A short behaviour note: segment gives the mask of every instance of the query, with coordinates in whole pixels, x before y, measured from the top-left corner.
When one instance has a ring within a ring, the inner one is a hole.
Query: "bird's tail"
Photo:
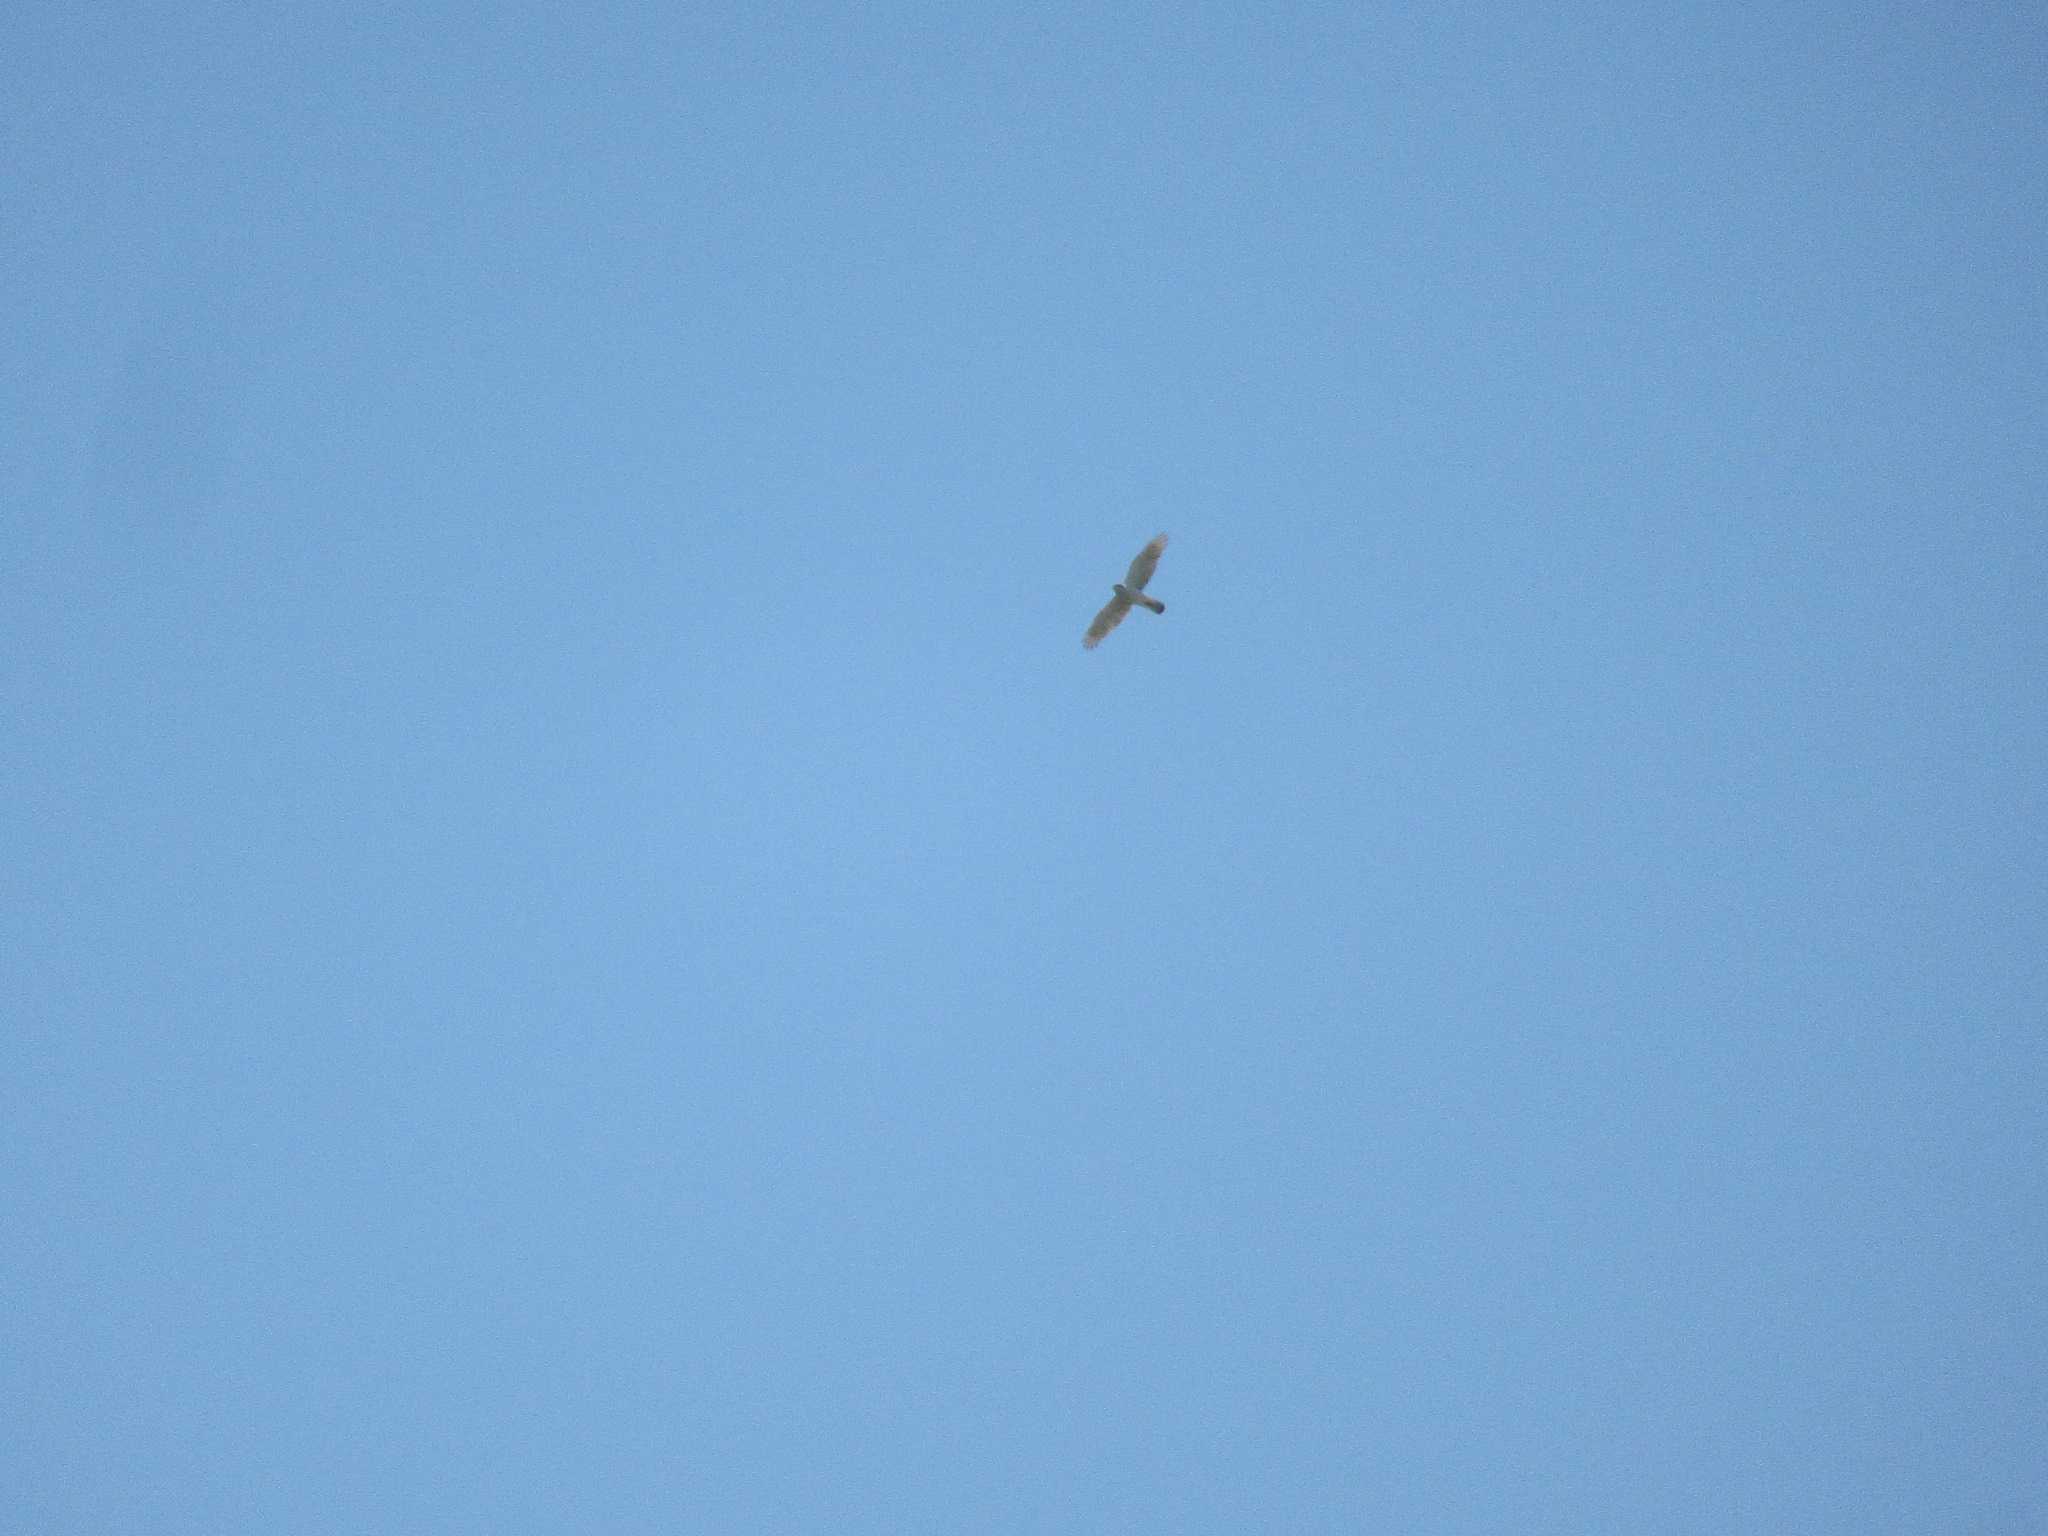
[[[1164,603],[1156,598],[1141,594],[1133,594],[1134,601],[1148,608],[1156,614],[1162,614],[1166,611]]]

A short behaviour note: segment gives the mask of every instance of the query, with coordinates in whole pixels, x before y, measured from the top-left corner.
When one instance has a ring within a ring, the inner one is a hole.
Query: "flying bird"
[[[1157,614],[1165,613],[1165,605],[1156,598],[1144,595],[1143,589],[1152,576],[1168,540],[1167,534],[1161,533],[1142,549],[1131,563],[1124,582],[1115,584],[1113,598],[1094,618],[1083,639],[1084,648],[1092,649],[1120,623],[1134,605],[1142,605]]]

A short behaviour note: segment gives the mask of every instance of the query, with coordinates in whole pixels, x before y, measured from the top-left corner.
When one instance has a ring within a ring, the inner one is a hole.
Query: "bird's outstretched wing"
[[[1131,609],[1131,603],[1121,596],[1114,597],[1094,618],[1084,636],[1083,647],[1092,649],[1120,623]]]
[[[1141,591],[1154,573],[1168,540],[1167,534],[1162,533],[1145,546],[1132,561],[1124,584],[1135,591]]]

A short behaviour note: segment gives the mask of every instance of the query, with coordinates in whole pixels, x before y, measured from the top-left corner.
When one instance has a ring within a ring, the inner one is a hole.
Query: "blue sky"
[[[2048,1519],[2048,689],[2048,282],[2048,23],[2026,6],[1512,6],[727,8],[473,9],[12,8],[0,28],[0,838],[0,1465],[14,1519],[37,1531],[2037,1532]],[[1139,613],[1092,655],[1078,640],[1132,552],[1164,529],[1163,619]]]

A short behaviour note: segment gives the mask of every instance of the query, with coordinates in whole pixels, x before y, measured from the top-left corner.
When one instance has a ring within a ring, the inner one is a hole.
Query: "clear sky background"
[[[2048,1524],[2048,89],[2037,5],[1432,6],[445,7],[12,6],[0,26],[0,1485],[22,1532],[2041,1532]],[[1092,655],[1079,637],[1134,551],[1164,529],[1163,619],[1139,613]]]

